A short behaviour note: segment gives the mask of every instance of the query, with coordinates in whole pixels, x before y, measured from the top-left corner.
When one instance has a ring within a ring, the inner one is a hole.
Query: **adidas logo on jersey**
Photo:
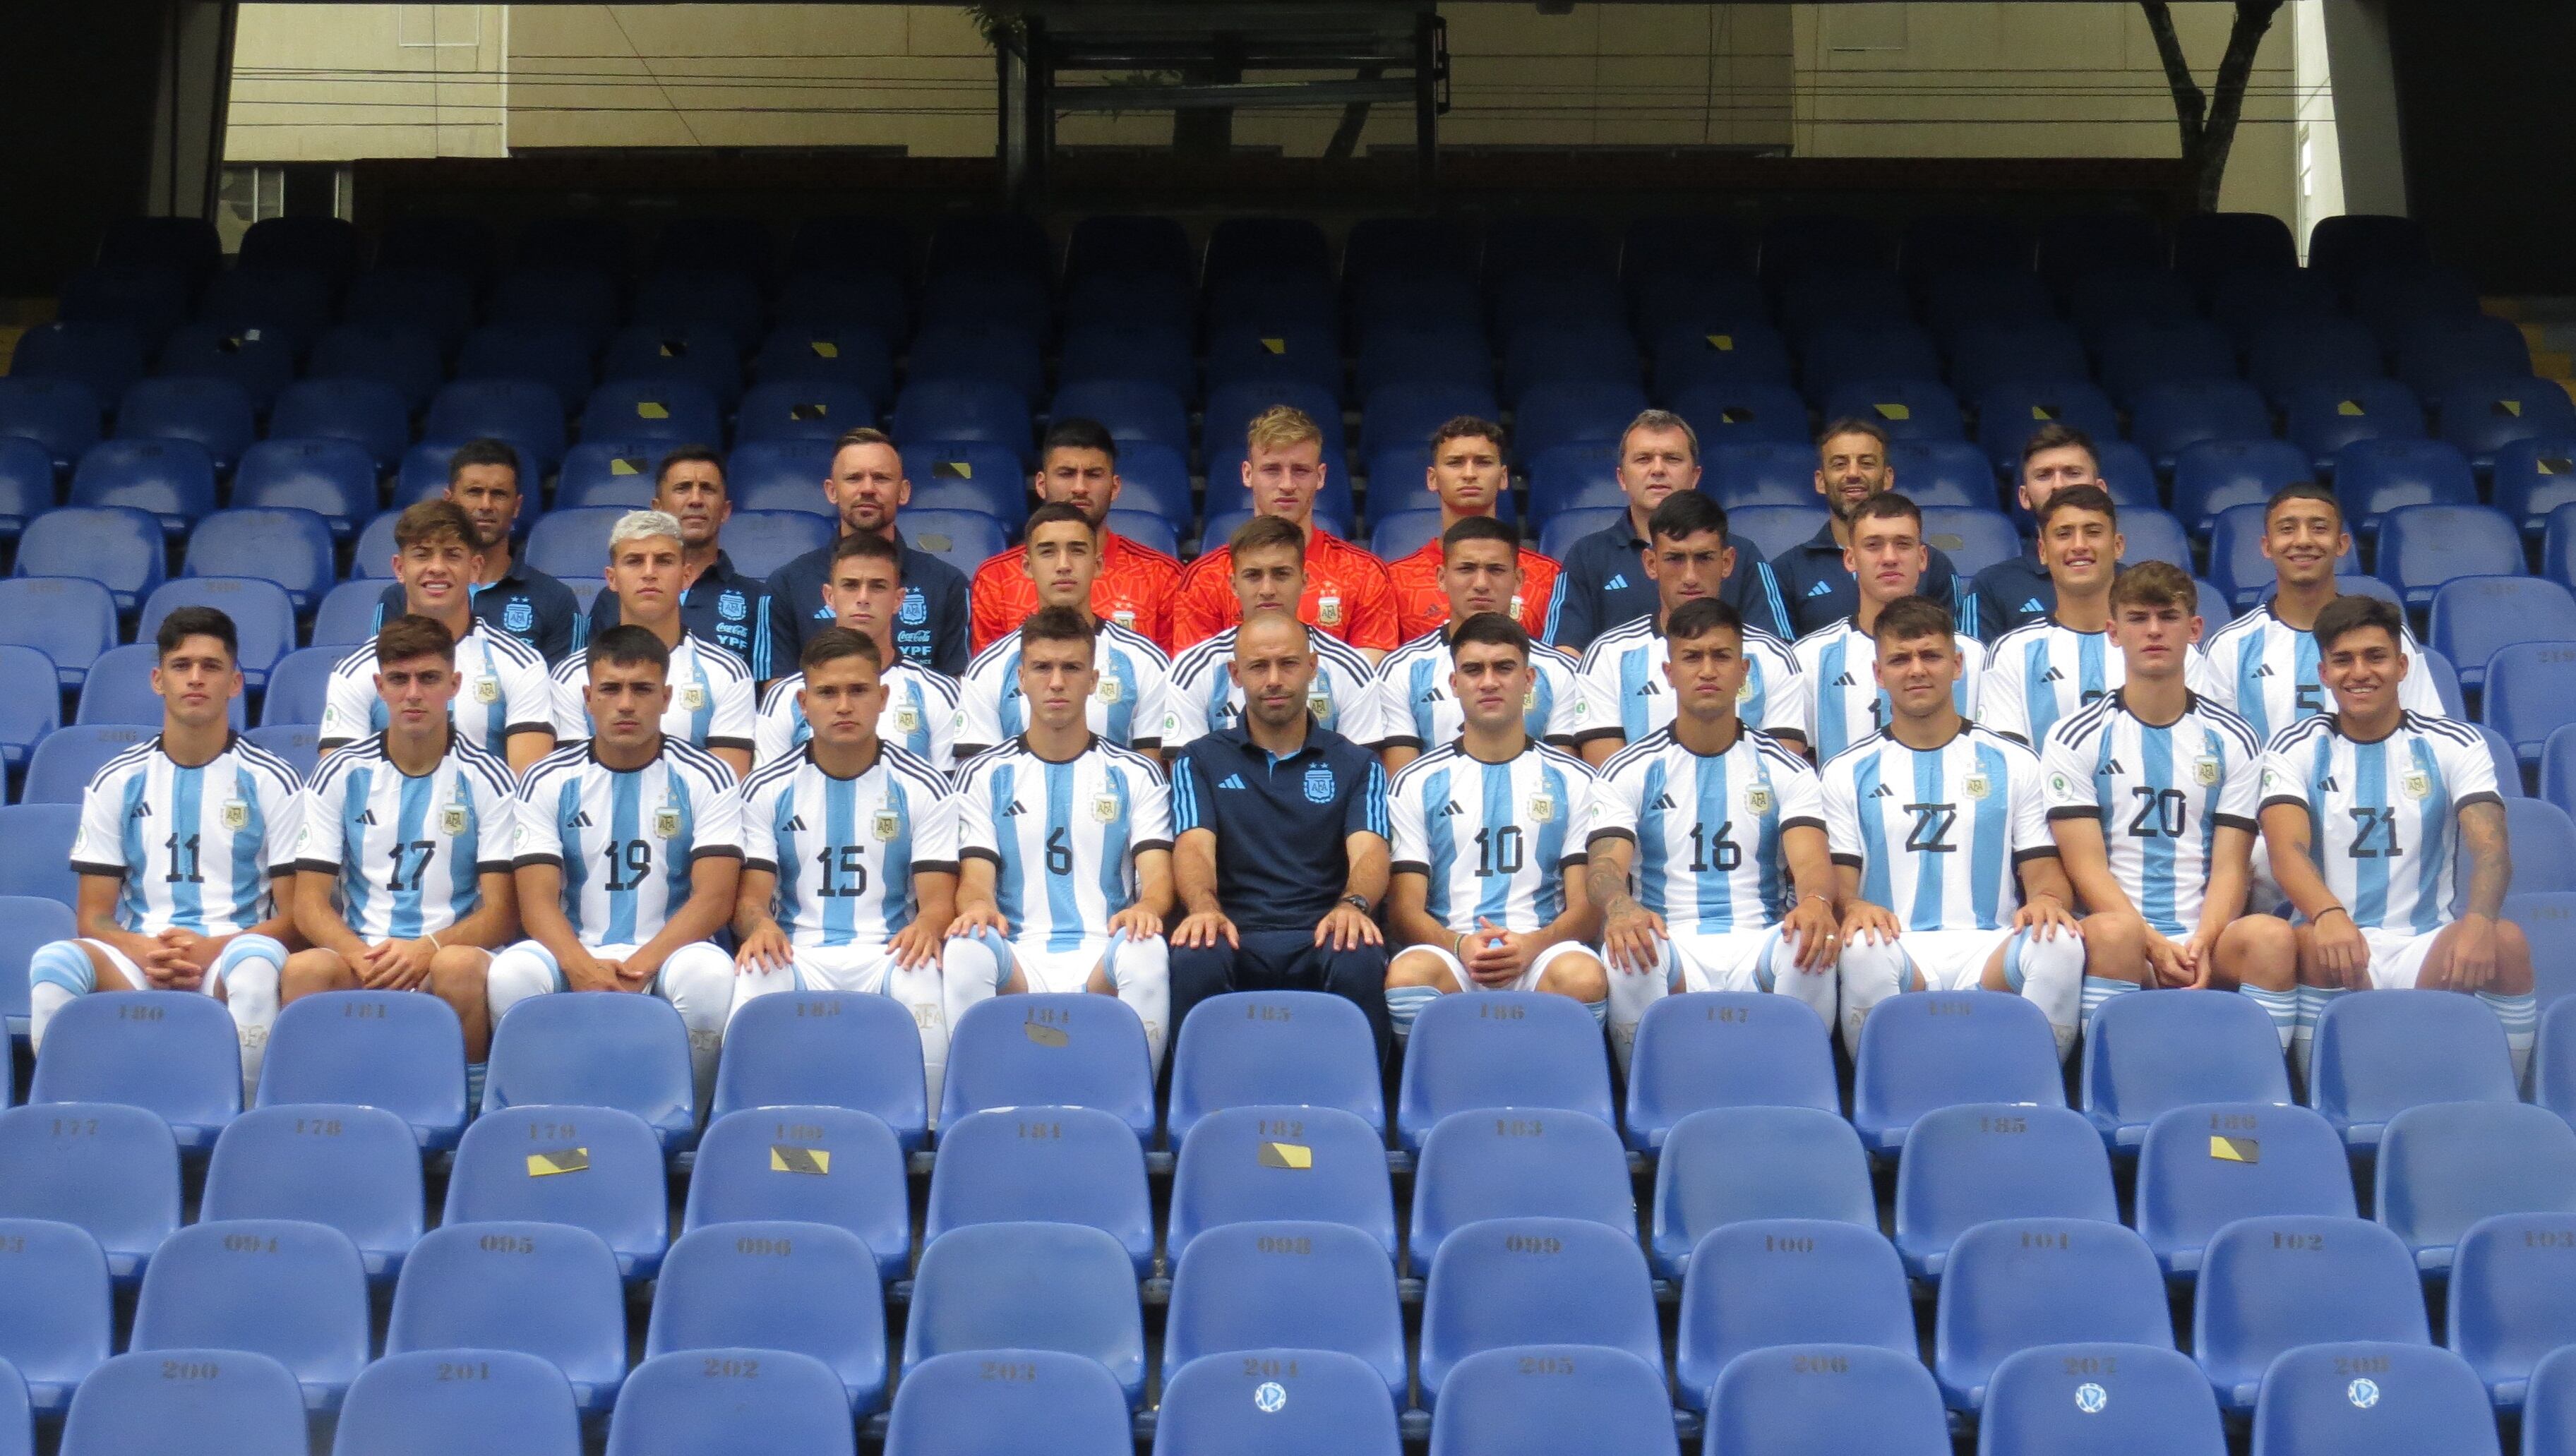
[[[2042,676],[2039,680],[2044,683],[2062,682],[2065,678],[2061,670],[2052,665]]]
[[[567,827],[584,829],[593,827],[590,817],[585,810],[577,810],[573,817],[567,822]]]
[[[1423,704],[1435,703],[1444,700],[1445,695],[1439,688],[1433,687],[1426,690],[1416,701]]]
[[[1670,793],[1666,792],[1660,795],[1652,807],[1664,810],[1676,810],[1677,806]]]
[[[1660,696],[1660,687],[1650,679],[1641,683],[1638,694],[1642,697]]]
[[[1832,686],[1842,688],[1849,688],[1857,685],[1853,674],[1846,672],[1833,681]]]
[[[2331,794],[2340,792],[2337,782],[2332,776],[2327,776],[2318,787],[2321,793]]]
[[[359,824],[369,826],[376,826],[378,822],[371,808],[363,809],[357,820]]]
[[[138,802],[128,815],[128,819],[141,819],[150,817],[152,812],[150,804],[143,802]]]
[[[1463,811],[1460,805],[1453,800],[1444,805],[1435,817],[1455,817],[1461,815]]]
[[[2125,770],[2117,759],[2113,758],[2106,767],[2105,772],[2110,775],[2124,775]]]
[[[785,832],[807,832],[807,826],[803,823],[801,815],[793,815],[783,828]]]
[[[1220,789],[1232,789],[1239,790],[1246,789],[1247,785],[1239,774],[1230,774],[1216,786]]]
[[[1814,583],[1804,595],[1809,598],[1829,596],[1832,591],[1831,583],[1824,581]]]
[[[2265,663],[2258,666],[2253,676],[2257,678],[2266,678],[2274,675],[2273,669],[2269,663]]]
[[[1872,798],[1893,797],[1891,788],[1883,783],[1873,789],[1867,797]]]
[[[1023,806],[1015,799],[1009,806],[1002,811],[1000,817],[1017,817],[1024,813]]]

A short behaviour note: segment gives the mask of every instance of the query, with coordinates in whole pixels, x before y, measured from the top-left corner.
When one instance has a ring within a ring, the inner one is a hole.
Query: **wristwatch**
[[[1366,897],[1356,894],[1352,894],[1342,897],[1341,902],[1352,907],[1364,916],[1372,913],[1372,905]]]

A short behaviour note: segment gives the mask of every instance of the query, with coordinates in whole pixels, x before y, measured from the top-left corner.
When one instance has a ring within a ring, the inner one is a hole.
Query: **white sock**
[[[2331,989],[2302,985],[2298,990],[2299,1010],[2294,1036],[2293,1049],[2298,1069],[2303,1081],[2310,1077],[2313,1059],[2313,1044],[2317,1025],[2327,1005],[2333,1000],[2349,993],[2341,988]]]
[[[486,997],[495,1038],[509,1010],[520,1002],[534,996],[555,993],[560,974],[552,956],[534,941],[522,941],[494,954],[486,970]]]
[[[240,1044],[245,1106],[254,1102],[268,1034],[278,1014],[280,977],[287,952],[283,945],[268,936],[241,934],[226,944],[209,973],[223,987],[225,1004],[236,1026]]]
[[[934,1117],[942,1097],[949,1042],[949,1020],[944,998],[944,979],[940,965],[935,962],[919,967],[889,966],[885,992],[913,1015],[922,1045],[927,1106]]]
[[[1389,985],[1384,992],[1390,1023],[1396,1040],[1401,1043],[1407,1042],[1416,1019],[1421,1012],[1436,1001],[1443,993],[1434,987],[1421,985]]]
[[[1006,945],[997,935],[985,931],[971,936],[953,937],[943,943],[941,989],[947,1024],[952,1034],[970,1008],[998,996],[1011,964]]]
[[[1674,951],[1668,941],[1661,943],[1657,963],[1647,971],[1637,972],[1610,963],[1608,956],[1602,956],[1608,987],[1605,1018],[1611,1047],[1623,1076],[1629,1067],[1639,1024],[1655,1003],[1669,994],[1676,968]]]
[[[2523,1084],[2536,1037],[2537,1017],[2535,994],[2505,995],[2481,992],[2476,997],[2495,1011],[2504,1026],[2517,1088]]]
[[[1117,998],[1136,1012],[1143,1023],[1152,1065],[1159,1079],[1170,1021],[1170,984],[1167,942],[1160,936],[1130,941],[1121,934],[1114,936],[1103,963]]]
[[[29,963],[31,1044],[39,1052],[51,1020],[58,1011],[78,997],[96,990],[95,967],[79,943],[65,940],[46,943],[34,952]]]
[[[702,942],[679,948],[665,961],[655,981],[655,991],[678,1011],[687,1029],[696,1109],[702,1115],[711,1104],[714,1078],[721,1053],[724,1027],[729,1017],[735,992],[732,958],[712,944]]]
[[[1856,1061],[1863,1027],[1871,1010],[1882,1001],[1901,992],[1911,980],[1912,964],[1897,942],[1872,939],[1865,942],[1846,942],[1837,967],[1842,1037],[1847,1051]]]
[[[2004,965],[2006,981],[2013,990],[2042,1010],[2052,1027],[2061,1064],[2070,1055],[2081,1029],[2084,991],[2084,952],[2081,940],[2062,931],[2050,939],[2041,939],[2035,931],[2025,930],[2014,935],[2007,945]]]
[[[2254,1001],[2270,1015],[2285,1055],[2291,1051],[2300,1020],[2300,996],[2295,988],[2289,991],[2272,991],[2248,985],[2241,987],[2241,993]]]
[[[1829,971],[1813,973],[1801,969],[1798,963],[1800,946],[1796,938],[1783,935],[1774,939],[1764,950],[1757,973],[1767,991],[1788,995],[1809,1006],[1829,1029],[1836,1024],[1837,1000],[1837,977]]]

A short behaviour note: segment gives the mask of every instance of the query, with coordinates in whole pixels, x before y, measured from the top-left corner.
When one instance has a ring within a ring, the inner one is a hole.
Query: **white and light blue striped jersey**
[[[1424,634],[1401,646],[1379,665],[1377,721],[1384,736],[1371,746],[1402,745],[1422,749],[1452,743],[1463,731],[1463,713],[1449,684],[1454,664],[1445,626]],[[1533,643],[1529,656],[1536,680],[1525,698],[1524,728],[1533,740],[1562,744],[1575,742],[1578,680],[1574,664],[1552,649]]]
[[[588,946],[640,944],[659,932],[672,911],[690,898],[692,864],[704,856],[741,856],[741,803],[732,771],[719,759],[668,735],[656,757],[637,770],[614,771],[594,758],[587,744],[556,751],[532,765],[519,790],[513,865],[554,864],[562,870],[563,908],[577,935]]]
[[[2198,927],[2213,863],[2213,841],[2220,826],[2258,832],[2262,748],[2242,718],[2194,693],[2181,717],[2164,726],[2149,725],[2132,712],[2119,689],[2056,723],[2040,752],[2049,819],[2097,819],[2114,879],[2143,919],[2167,937],[2185,937]]]
[[[1583,655],[1576,711],[1578,741],[1617,736],[1632,744],[1671,724],[1675,711],[1672,689],[1664,670],[1670,656],[1667,642],[1654,617],[1649,615],[1603,633]],[[1742,632],[1749,671],[1738,695],[1738,716],[1744,723],[1765,733],[1806,734],[1802,694],[1795,681],[1799,670],[1786,643],[1771,634],[1749,626]]]
[[[2474,726],[2409,710],[2389,737],[2363,743],[2346,737],[2337,714],[2319,714],[2276,734],[2266,747],[2261,792],[2264,810],[2283,803],[2306,808],[2310,816],[2310,858],[2359,928],[2423,934],[2448,924],[2460,811],[2472,804],[2501,801],[2490,754]]]
[[[1179,748],[1213,731],[1238,725],[1244,697],[1230,673],[1238,628],[1229,628],[1183,652],[1173,663],[1160,742],[1167,749]],[[1357,650],[1311,626],[1307,633],[1318,667],[1307,699],[1310,713],[1320,725],[1365,746],[1385,739],[1373,666]]]
[[[300,780],[290,764],[236,734],[212,761],[185,768],[169,757],[158,735],[102,764],[85,791],[80,823],[69,857],[74,871],[122,879],[115,915],[121,929],[150,936],[174,927],[212,937],[247,930],[272,915],[271,877],[291,873],[299,824]]]
[[[660,723],[664,734],[696,748],[727,747],[753,750],[756,736],[755,686],[748,665],[730,652],[686,633],[670,651],[667,678],[672,697]],[[555,732],[559,745],[588,742],[594,731],[582,695],[587,683],[587,647],[569,654],[552,672]]]
[[[554,692],[541,654],[515,637],[492,631],[480,618],[455,648],[460,687],[451,705],[451,720],[459,736],[475,748],[497,757],[505,757],[507,736],[515,731],[555,731]],[[376,687],[377,652],[371,640],[340,660],[329,675],[318,739],[325,751],[366,738],[388,727],[388,710]]]
[[[336,876],[340,913],[351,930],[369,944],[436,933],[476,912],[482,902],[480,875],[510,873],[515,827],[515,785],[504,761],[455,736],[440,763],[420,778],[406,775],[388,758],[380,732],[325,755],[304,791],[296,860],[299,871]]]
[[[2024,860],[2058,854],[2047,824],[2039,760],[2026,746],[1971,722],[1939,749],[1917,751],[1886,735],[1873,735],[1826,763],[1820,773],[1830,851],[1837,863],[1860,871],[1860,898],[1890,911],[1907,931],[2006,929],[2022,901],[2016,868]]]
[[[2207,695],[2244,718],[2265,743],[2297,722],[2335,710],[2335,700],[2320,680],[2320,652],[2314,634],[2283,622],[2268,601],[2210,634],[2205,644]],[[2439,718],[2445,710],[2420,645],[2409,632],[2401,644],[2410,664],[2398,691],[2402,707],[2410,713]]]
[[[1602,765],[1585,834],[1586,845],[1605,836],[1633,840],[1632,871],[1635,899],[1678,933],[1714,934],[1763,929],[1778,923],[1791,907],[1793,884],[1782,847],[1782,834],[1791,827],[1826,828],[1817,775],[1805,761],[1768,734],[1745,729],[1724,753],[1710,757],[1694,753],[1665,727],[1629,744]]]
[[[2125,684],[2125,657],[2104,632],[2082,633],[2045,617],[2003,634],[1990,644],[1975,717],[1982,723],[2039,749],[2055,725]],[[2195,646],[2185,650],[2186,685],[2206,696],[2206,659]]]
[[[772,912],[793,945],[822,947],[887,943],[914,920],[920,910],[914,879],[917,873],[952,873],[957,869],[956,811],[945,774],[896,744],[882,743],[875,764],[854,779],[836,778],[815,764],[803,747],[756,770],[741,790],[742,840],[746,868],[775,872]]]
[[[1102,620],[1095,642],[1095,663],[1100,671],[1096,690],[1085,706],[1090,730],[1122,748],[1159,743],[1167,710],[1164,699],[1171,670],[1170,660],[1149,639],[1114,622]],[[968,757],[1004,743],[1026,731],[1029,713],[1016,676],[1021,657],[1019,632],[1015,630],[998,639],[973,659],[959,684],[955,741]]]
[[[959,858],[981,858],[995,865],[997,909],[1011,927],[1013,939],[1043,941],[1049,950],[1069,950],[1107,934],[1107,918],[1134,903],[1137,889],[1134,856],[1142,851],[1171,848],[1173,838],[1167,784],[1153,760],[1095,736],[1081,754],[1061,764],[1041,758],[1019,737],[969,760],[957,773]]]
[[[955,681],[900,658],[880,676],[887,697],[877,725],[880,741],[898,746],[944,775],[953,765],[953,735],[957,727],[959,691]],[[811,730],[799,700],[805,677],[799,672],[774,682],[762,700],[755,737],[755,767],[763,767],[784,757],[810,740]]]
[[[1791,649],[1799,670],[1802,728],[1820,764],[1885,728],[1892,715],[1892,703],[1875,679],[1876,643],[1848,618],[1800,638]],[[1987,669],[1986,647],[1964,634],[1953,634],[1964,666],[1954,692],[1954,704],[1964,717],[1980,717],[1982,680]]]
[[[1455,934],[1473,933],[1484,920],[1516,933],[1539,932],[1564,913],[1566,876],[1586,857],[1579,830],[1590,814],[1595,775],[1579,758],[1535,740],[1507,763],[1484,763],[1454,741],[1432,749],[1393,776],[1388,795],[1393,873],[1426,877],[1425,912]]]

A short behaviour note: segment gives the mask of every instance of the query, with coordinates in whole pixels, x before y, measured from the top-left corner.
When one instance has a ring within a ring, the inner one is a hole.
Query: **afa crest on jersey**
[[[1095,821],[1104,825],[1113,822],[1118,816],[1120,809],[1120,800],[1114,794],[1102,794],[1095,797],[1091,807],[1092,816]]]
[[[1748,813],[1757,816],[1768,814],[1774,806],[1774,796],[1770,786],[1763,784],[1747,787],[1744,797],[1745,808]]]
[[[655,810],[654,825],[655,836],[665,840],[675,839],[681,831],[681,814],[676,806],[664,806]]]
[[[1329,627],[1339,625],[1343,618],[1343,608],[1341,598],[1337,595],[1325,595],[1318,598],[1318,624]]]
[[[244,800],[227,800],[221,807],[221,822],[226,829],[236,831],[244,830],[248,825],[250,817],[249,806]]]
[[[1319,722],[1327,718],[1332,713],[1332,702],[1329,695],[1320,691],[1310,691],[1307,705],[1310,715]]]
[[[890,809],[881,809],[873,815],[872,832],[875,839],[880,842],[891,842],[899,836],[902,830],[901,816],[895,811]]]
[[[486,674],[477,677],[474,682],[473,693],[475,701],[488,706],[499,701],[501,694],[500,685],[496,677]]]
[[[2420,770],[2411,770],[2402,775],[2400,782],[2401,789],[2410,798],[2421,800],[2429,796],[2431,789],[2431,782],[2428,774]]]
[[[1974,773],[1965,777],[1962,785],[1963,791],[1970,799],[1982,801],[1990,795],[1993,787],[1990,779],[1985,773]]]
[[[1115,704],[1121,700],[1123,689],[1120,680],[1113,676],[1103,675],[1099,680],[1094,694],[1103,704]]]
[[[2193,769],[2195,783],[2203,787],[2217,786],[2222,776],[2222,765],[2216,755],[2204,755],[2195,759]]]
[[[895,719],[898,729],[907,734],[917,732],[920,726],[920,710],[916,704],[907,703],[897,709]],[[962,712],[957,715],[957,722],[962,726],[963,716]]]
[[[517,598],[510,601],[503,608],[502,619],[505,629],[515,634],[525,634],[534,628],[534,613],[532,604],[524,598]]]
[[[452,839],[466,832],[469,824],[469,811],[463,804],[446,806],[442,809],[440,823],[442,833]]]
[[[680,695],[682,706],[692,712],[699,711],[705,708],[707,701],[706,691],[703,686],[692,684],[683,688]]]

